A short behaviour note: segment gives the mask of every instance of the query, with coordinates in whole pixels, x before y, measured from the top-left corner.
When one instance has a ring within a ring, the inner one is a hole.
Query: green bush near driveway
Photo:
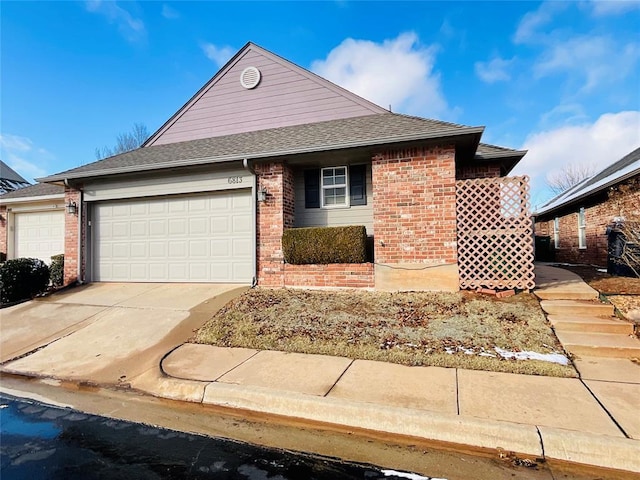
[[[282,238],[283,251],[285,262],[291,264],[320,264],[343,263],[365,263],[367,259],[367,241],[366,228],[362,226],[347,226],[343,227],[317,227],[286,229]]]
[[[51,256],[50,276],[51,284],[54,286],[63,286],[64,264],[64,254],[59,254],[57,255]]]
[[[6,261],[0,267],[0,303],[5,304],[31,298],[36,295],[45,291],[49,285],[50,277],[50,271],[46,263],[39,259],[31,258],[19,258]]]

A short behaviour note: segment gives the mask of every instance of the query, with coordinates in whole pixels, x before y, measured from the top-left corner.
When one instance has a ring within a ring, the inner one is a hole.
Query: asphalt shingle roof
[[[57,185],[42,183],[33,185],[0,195],[0,201],[7,199],[11,199],[43,196],[64,194],[64,187]]]
[[[250,158],[265,158],[275,156],[379,144],[470,134],[481,134],[484,127],[472,127],[398,114],[390,112],[315,123],[269,129],[141,148],[43,178],[41,181],[54,181],[66,178],[81,178],[128,171],[132,172],[192,164],[213,163]]]
[[[595,194],[632,176],[640,174],[640,148],[637,148],[619,160],[608,166],[601,171],[577,184],[552,199],[542,206],[536,213],[538,215],[549,213],[586,197]]]
[[[476,155],[482,157],[491,158],[497,156],[519,156],[523,155],[526,151],[517,150],[505,147],[490,144],[480,143],[477,150]]]

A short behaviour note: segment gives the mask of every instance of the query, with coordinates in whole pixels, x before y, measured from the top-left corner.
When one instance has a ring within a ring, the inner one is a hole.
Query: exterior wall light
[[[68,214],[75,215],[77,215],[77,204],[74,202],[69,201],[69,202],[66,206],[66,210]]]
[[[261,203],[265,202],[267,197],[267,191],[264,187],[260,187],[257,192],[257,201]]]

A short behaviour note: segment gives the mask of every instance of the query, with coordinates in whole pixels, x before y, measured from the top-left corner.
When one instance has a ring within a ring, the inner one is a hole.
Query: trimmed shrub
[[[19,258],[6,261],[4,264],[0,265],[0,302],[4,304],[31,298],[36,295],[46,290],[49,283],[49,268],[42,260],[33,258]]]
[[[365,263],[367,258],[367,243],[366,228],[362,226],[348,226],[344,227],[321,227],[286,229],[282,238],[284,259],[286,263],[295,264],[319,264],[342,263]]]
[[[57,255],[51,256],[50,276],[51,284],[54,286],[63,286],[64,266],[64,254],[59,254]]]

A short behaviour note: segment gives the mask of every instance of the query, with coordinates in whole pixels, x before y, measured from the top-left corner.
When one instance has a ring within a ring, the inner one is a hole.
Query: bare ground
[[[224,346],[331,355],[360,359],[378,360],[409,365],[433,365],[505,372],[560,376],[575,376],[574,368],[544,361],[505,359],[496,354],[495,347],[514,352],[531,351],[544,354],[564,352],[547,323],[537,300],[531,294],[521,294],[502,300],[470,292],[442,293],[328,292],[280,289],[253,289],[229,303],[195,333],[192,342]]]

